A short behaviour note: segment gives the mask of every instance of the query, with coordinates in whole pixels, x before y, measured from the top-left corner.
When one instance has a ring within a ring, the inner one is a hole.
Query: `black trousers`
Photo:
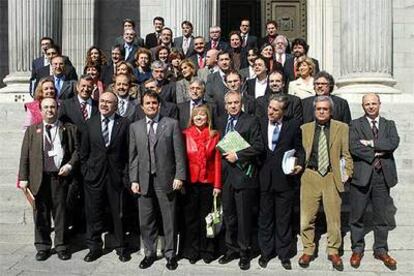
[[[260,196],[259,227],[258,238],[262,256],[269,258],[275,255],[279,255],[279,259],[284,260],[292,258],[291,251],[293,239],[292,230],[292,213],[295,195],[295,190],[289,190],[280,192],[272,191],[261,191]]]
[[[227,253],[238,253],[242,256],[249,257],[252,243],[253,213],[252,206],[254,205],[254,201],[256,197],[256,189],[234,189],[233,186],[226,183],[223,187],[222,196],[223,215],[225,227],[225,241],[227,249]]]
[[[211,212],[213,204],[213,194],[212,196],[213,187],[208,184],[197,183],[186,186],[186,193],[184,199],[184,220],[185,224],[184,228],[183,257],[188,258],[197,258],[214,257],[214,239],[206,237],[206,224],[205,217]]]
[[[87,236],[86,244],[91,251],[102,249],[103,243],[101,236],[102,233],[105,228],[105,220],[104,218],[106,207],[109,206],[113,225],[113,234],[114,238],[113,245],[117,252],[122,254],[125,249],[124,238],[124,234],[122,220],[122,202],[121,197],[122,195],[120,191],[114,188],[110,175],[106,175],[101,183],[100,187],[94,187],[86,182],[84,186],[85,196],[85,208],[87,228]]]
[[[364,251],[365,245],[364,237],[366,232],[366,227],[364,224],[364,216],[369,200],[372,203],[373,217],[374,243],[373,248],[374,254],[380,254],[388,252],[388,246],[387,241],[389,228],[392,220],[389,210],[391,198],[389,188],[386,184],[382,171],[378,171],[374,170],[371,177],[370,183],[365,187],[356,186],[351,184],[350,189],[350,200],[351,204],[350,221],[351,239],[353,252],[361,253]]]
[[[53,218],[55,235],[54,240],[54,247],[56,251],[62,251],[67,249],[65,238],[65,217],[67,186],[59,180],[57,173],[43,173],[43,180],[40,188],[35,198],[35,203],[36,209],[33,213],[35,228],[34,227],[35,239],[34,245],[38,251],[43,250],[50,250],[52,246],[52,243],[50,235],[52,230],[51,225],[51,214]]]

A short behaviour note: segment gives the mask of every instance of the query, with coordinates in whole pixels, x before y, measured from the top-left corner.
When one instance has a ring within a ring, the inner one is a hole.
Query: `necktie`
[[[54,162],[54,156],[49,156],[49,152],[53,150],[53,143],[52,139],[51,132],[52,125],[48,124],[46,126],[45,124],[46,133],[47,137],[45,138],[44,153],[45,151],[44,166],[44,170],[47,171],[55,171],[57,170],[56,166]]]
[[[102,131],[103,138],[105,143],[105,146],[108,147],[110,142],[109,137],[109,118],[105,117],[103,121],[104,123]]]
[[[228,120],[226,127],[226,135],[229,132],[234,131],[234,122],[236,119],[235,117],[231,116],[230,117]]]
[[[125,108],[125,101],[122,99],[120,99],[119,102],[119,114],[120,116],[124,116]]]
[[[183,40],[184,38],[183,45],[183,53],[186,54],[187,54],[188,47],[189,45],[189,38],[185,38],[184,36]]]
[[[320,126],[319,140],[318,145],[318,172],[323,176],[325,176],[328,171],[329,161],[328,151],[327,144],[327,139],[324,130],[325,126]]]
[[[242,36],[242,47],[246,47],[247,41],[246,36],[244,33]]]
[[[60,96],[61,88],[61,78],[56,78],[55,85],[57,92],[58,96]]]
[[[86,120],[88,119],[87,102],[86,101],[85,101],[81,103],[81,112],[85,121]]]
[[[151,120],[147,123],[149,123],[148,141],[149,143],[150,161],[150,168],[151,174],[155,174],[156,172],[156,166],[155,149],[156,135],[154,129],[154,122],[155,121]]]
[[[212,49],[216,49],[217,47],[217,42],[216,41],[212,41],[211,49],[212,47]]]
[[[46,128],[46,133],[48,137],[50,142],[52,141],[51,135],[51,131],[52,125],[48,124],[44,127]]]
[[[203,69],[204,67],[204,60],[202,55],[199,55],[199,57],[198,64],[200,69]]]
[[[275,127],[276,126],[273,132],[272,139],[272,150],[273,152],[276,147],[279,137],[280,133],[279,128],[279,124],[277,123],[275,123]]]
[[[378,133],[379,131],[376,125],[377,122],[374,120],[372,120],[372,131],[374,138],[374,144],[378,137]],[[379,157],[375,157],[374,162],[374,166],[377,171],[381,170],[382,167],[381,162]]]

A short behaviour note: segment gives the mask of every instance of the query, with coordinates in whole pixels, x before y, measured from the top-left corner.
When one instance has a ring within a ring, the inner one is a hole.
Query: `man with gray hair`
[[[278,35],[272,43],[273,48],[274,46],[275,52],[275,60],[281,64],[283,67],[285,63],[285,62],[287,59],[292,57],[292,55],[287,53],[286,52],[287,48],[289,45],[287,38],[283,35]]]
[[[375,258],[383,262],[385,266],[392,270],[397,269],[397,261],[388,255],[388,231],[393,222],[389,215],[389,204],[392,200],[390,196],[390,188],[396,185],[398,181],[396,167],[393,152],[397,149],[400,141],[394,121],[386,119],[380,115],[380,108],[381,104],[379,96],[373,93],[370,93],[362,97],[362,107],[365,113],[363,116],[352,121],[350,127],[350,150],[354,160],[355,172],[350,187],[350,201],[351,205],[350,218],[350,224],[352,248],[353,253],[350,262],[351,266],[355,268],[359,267],[364,251],[365,244],[364,237],[367,232],[366,226],[364,223],[364,217],[368,203],[372,203],[374,238],[373,251]]]
[[[342,260],[338,253],[339,248],[342,242],[340,213],[341,215],[341,200],[340,193],[344,191],[344,183],[352,176],[353,166],[352,160],[349,150],[349,129],[347,124],[331,119],[333,107],[332,99],[328,96],[317,96],[314,100],[314,107],[315,121],[302,125],[302,143],[306,153],[305,164],[305,170],[302,176],[300,191],[301,196],[300,207],[300,214],[301,220],[300,227],[300,231],[303,247],[303,254],[299,259],[299,265],[304,268],[308,267],[314,257],[315,249],[315,223],[319,208],[322,202],[326,217],[327,231],[327,250],[328,258],[331,262],[335,270],[343,271],[343,265]],[[342,163],[341,157],[345,162],[344,167]]]
[[[161,90],[159,94],[162,99],[168,102],[176,103],[176,86],[174,82],[169,81],[166,77],[166,72],[167,68],[166,64],[160,61],[156,60],[151,65],[152,74],[152,78],[156,80],[157,84],[157,85]]]
[[[219,26],[211,26],[209,30],[209,36],[210,40],[207,44],[206,46],[206,50],[213,49],[222,50],[226,51],[230,50],[230,48],[229,44],[221,39],[221,27]]]

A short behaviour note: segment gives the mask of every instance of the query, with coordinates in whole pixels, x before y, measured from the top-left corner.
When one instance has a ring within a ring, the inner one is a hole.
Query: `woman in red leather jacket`
[[[189,180],[186,187],[186,193],[184,205],[184,215],[185,227],[183,251],[183,257],[188,259],[192,264],[196,263],[201,257],[205,263],[210,263],[214,258],[214,239],[206,238],[206,225],[205,218],[212,209],[214,195],[218,195],[221,191],[222,186],[221,177],[221,157],[216,147],[219,140],[219,133],[212,129],[212,120],[211,115],[206,104],[193,108],[188,128],[183,131],[185,140],[188,162]]]

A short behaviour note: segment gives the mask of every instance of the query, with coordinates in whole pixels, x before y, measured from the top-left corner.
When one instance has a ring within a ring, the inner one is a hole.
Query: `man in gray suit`
[[[120,116],[128,118],[130,122],[134,122],[136,119],[136,114],[139,107],[138,101],[130,96],[131,80],[131,76],[124,74],[120,74],[115,77],[115,82],[113,88],[113,93],[117,95],[118,99],[118,107],[117,112]]]
[[[173,43],[176,48],[180,49],[185,56],[187,58],[194,54],[193,47],[194,49],[194,44],[193,27],[192,23],[186,20],[181,23],[182,32],[182,36],[181,36],[174,38],[174,39]]]
[[[180,129],[177,120],[160,116],[160,96],[154,91],[149,90],[144,93],[141,104],[146,117],[130,125],[130,146],[129,150],[130,156],[129,169],[132,193],[139,194],[139,211],[140,227],[144,245],[145,255],[139,266],[142,270],[150,267],[156,259],[156,241],[158,233],[156,218],[156,209],[158,204],[161,212],[165,239],[164,254],[167,260],[167,269],[175,270],[178,266],[175,254],[176,240],[176,228],[175,224],[176,214],[176,191],[181,189],[183,183],[186,179],[186,166],[184,146]]]
[[[397,261],[388,255],[388,247],[387,240],[389,227],[392,226],[392,219],[389,214],[390,192],[390,188],[396,185],[398,181],[395,162],[393,155],[399,144],[399,138],[394,121],[386,119],[379,115],[381,103],[378,95],[371,93],[362,97],[362,106],[366,114],[350,123],[350,149],[354,162],[354,172],[350,188],[350,199],[351,205],[350,222],[352,249],[353,253],[350,261],[351,265],[355,268],[359,267],[364,251],[365,244],[364,237],[367,230],[364,224],[364,215],[369,201],[371,201],[373,209],[374,246],[373,244],[374,257],[382,261],[390,270],[396,270]]]

